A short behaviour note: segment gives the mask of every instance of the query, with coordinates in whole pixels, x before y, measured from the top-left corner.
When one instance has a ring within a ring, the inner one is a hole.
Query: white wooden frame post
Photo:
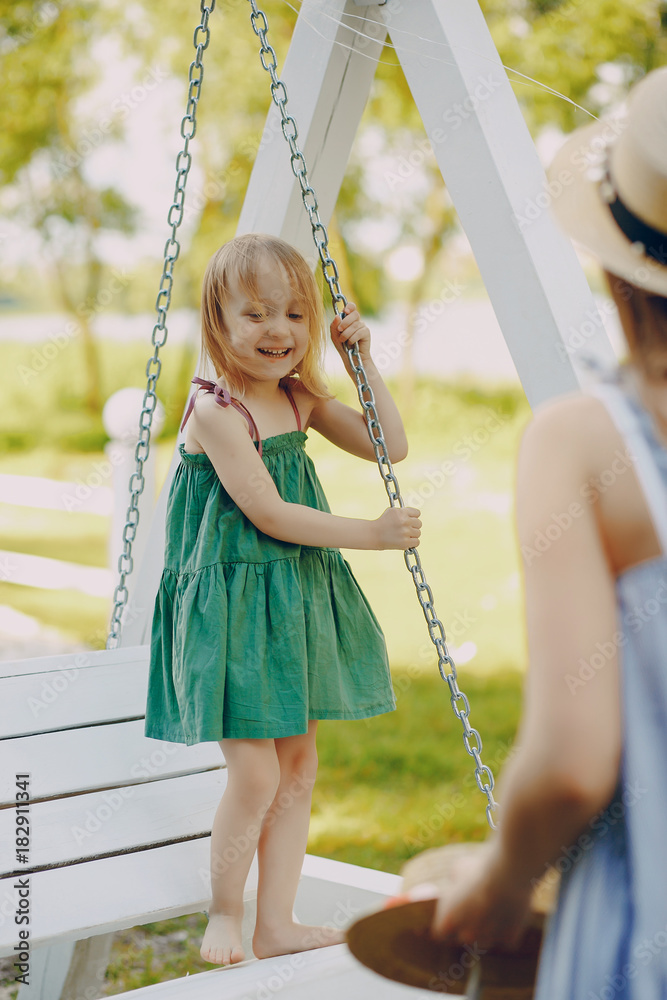
[[[330,221],[358,125],[387,33],[395,47],[449,191],[472,248],[529,403],[533,407],[551,397],[575,389],[586,381],[585,355],[592,354],[605,363],[613,363],[614,355],[574,250],[545,209],[553,195],[477,0],[458,0],[454,5],[436,0],[390,0],[385,4],[364,0],[303,0],[289,52],[280,73],[288,92],[288,109],[298,123],[300,147],[305,155],[323,222]],[[308,221],[280,127],[277,109],[271,105],[240,218],[237,232],[262,231],[281,236],[299,248],[310,261],[316,259]],[[151,611],[161,572],[167,491],[177,454],[154,515],[146,558],[141,567],[133,601],[123,630],[122,645],[148,643]]]

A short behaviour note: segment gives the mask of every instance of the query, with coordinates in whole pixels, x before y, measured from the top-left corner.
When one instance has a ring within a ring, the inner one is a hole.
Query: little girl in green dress
[[[231,964],[245,959],[241,941],[244,885],[256,851],[259,871],[254,953],[259,959],[340,942],[340,931],[295,923],[293,907],[306,846],[317,760],[315,739],[318,719],[362,719],[392,710],[395,706],[383,634],[340,549],[405,549],[418,545],[421,523],[415,508],[388,508],[376,521],[332,515],[304,443],[310,426],[350,454],[375,460],[363,415],[335,399],[324,386],[320,366],[325,340],[324,314],[318,287],[306,260],[282,239],[251,233],[228,242],[213,256],[205,274],[202,298],[202,353],[215,370],[217,381],[194,380],[204,391],[191,399],[180,463],[171,486],[167,515],[165,564],[154,612],[145,732],[148,737],[189,744],[218,740],[227,766],[228,782],[211,830],[211,903],[201,953],[210,963]],[[349,374],[353,376],[344,346],[356,343],[372,387],[391,462],[404,459],[408,447],[400,415],[370,356],[370,333],[352,302],[331,325],[331,336]]]

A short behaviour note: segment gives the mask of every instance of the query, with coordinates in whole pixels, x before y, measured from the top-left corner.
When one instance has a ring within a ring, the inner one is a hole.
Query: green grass
[[[318,728],[320,767],[313,803],[309,852],[329,858],[393,872],[419,850],[445,843],[483,839],[487,832],[484,810],[487,801],[475,784],[472,760],[463,747],[461,725],[451,710],[447,685],[436,675],[411,677],[407,670],[393,669],[397,711],[362,722],[321,722]],[[471,701],[471,725],[480,730],[484,741],[483,758],[495,772],[508,753],[516,730],[520,700],[520,676],[515,671],[481,679],[461,669],[459,683]]]

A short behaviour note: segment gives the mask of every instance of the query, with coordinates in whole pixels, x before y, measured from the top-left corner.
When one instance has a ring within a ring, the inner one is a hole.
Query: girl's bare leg
[[[310,816],[312,792],[317,770],[316,734],[317,722],[311,721],[308,734],[274,740],[280,769],[280,782],[274,799],[264,818],[258,845],[259,880],[258,885],[256,930],[253,939],[253,951],[258,958],[291,953],[339,943],[344,939],[342,932],[330,928],[302,925],[293,921],[293,906],[306,848]]]
[[[257,847],[262,821],[276,794],[280,779],[280,768],[274,739],[228,739],[219,742],[229,771],[227,785],[214,819],[211,835],[211,880],[212,898],[209,911],[209,920],[201,947],[201,955],[207,961],[217,964],[230,964],[243,961],[245,956],[242,946],[243,893],[249,869]]]

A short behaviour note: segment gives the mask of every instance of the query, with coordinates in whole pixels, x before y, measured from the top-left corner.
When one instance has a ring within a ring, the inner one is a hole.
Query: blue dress
[[[557,907],[546,930],[539,969],[535,1000],[665,1000],[667,994],[667,694],[667,450],[660,442],[651,417],[643,407],[628,372],[618,368],[588,390],[602,400],[623,437],[650,510],[663,555],[631,567],[616,579],[617,620],[623,637],[619,644],[623,744],[618,786],[612,801],[590,824],[583,838],[558,860],[562,878]]]

